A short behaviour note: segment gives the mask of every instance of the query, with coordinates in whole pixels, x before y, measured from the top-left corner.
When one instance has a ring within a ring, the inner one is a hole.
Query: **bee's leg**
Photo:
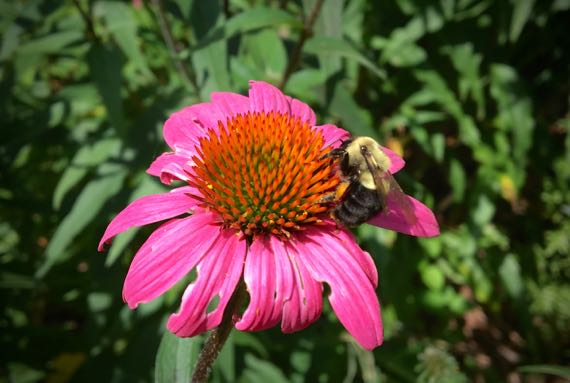
[[[336,159],[337,158],[343,157],[345,154],[346,153],[344,149],[337,148],[330,151],[321,157],[321,159],[328,158]]]
[[[330,192],[318,200],[317,203],[326,203],[334,201],[336,198],[336,192]]]

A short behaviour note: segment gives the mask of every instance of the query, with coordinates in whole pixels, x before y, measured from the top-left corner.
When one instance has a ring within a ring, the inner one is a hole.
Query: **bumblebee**
[[[336,202],[336,206],[333,211],[333,217],[347,227],[354,227],[359,225],[386,210],[387,200],[401,207],[403,211],[410,211],[410,203],[398,184],[394,179],[389,171],[391,160],[382,150],[379,144],[371,137],[353,137],[343,142],[340,147],[329,152],[326,156],[337,161],[342,181],[333,198]],[[414,220],[412,212],[409,219]]]

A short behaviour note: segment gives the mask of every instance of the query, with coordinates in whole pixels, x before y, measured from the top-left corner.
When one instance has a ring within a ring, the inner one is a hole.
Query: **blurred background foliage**
[[[437,0],[425,1],[325,0],[310,36],[303,27],[318,0],[254,1],[69,1],[5,0],[0,3],[0,119],[2,130],[0,145],[0,339],[1,345],[0,382],[186,382],[202,338],[182,340],[164,332],[165,316],[176,310],[183,285],[133,312],[121,300],[122,279],[135,252],[152,228],[132,230],[118,237],[108,254],[98,254],[95,247],[109,219],[136,197],[166,190],[144,171],[151,161],[165,149],[160,130],[169,113],[207,98],[214,89],[246,93],[249,78],[282,84],[285,72],[290,72],[284,91],[311,104],[322,122],[336,123],[357,135],[372,135],[406,157],[407,167],[397,177],[405,190],[431,205],[443,227],[440,238],[416,239],[364,225],[357,230],[361,245],[372,254],[379,269],[386,342],[372,353],[361,350],[345,332],[327,305],[319,322],[298,334],[284,335],[277,329],[255,333],[234,332],[213,370],[214,382],[559,382],[570,378],[570,259],[570,117],[568,113],[570,81],[570,1]],[[304,32],[307,38],[301,48],[298,65],[291,66]]]

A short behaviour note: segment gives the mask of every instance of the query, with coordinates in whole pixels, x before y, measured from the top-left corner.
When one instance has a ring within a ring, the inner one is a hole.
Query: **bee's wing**
[[[363,154],[374,181],[379,199],[382,203],[383,210],[386,205],[388,199],[401,211],[406,222],[411,225],[415,224],[417,220],[412,203],[410,201],[397,182],[387,169],[385,170],[381,169],[372,155],[369,151],[365,151]]]

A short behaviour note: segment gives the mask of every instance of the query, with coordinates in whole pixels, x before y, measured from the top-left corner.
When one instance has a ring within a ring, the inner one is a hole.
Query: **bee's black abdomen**
[[[343,203],[335,209],[335,217],[345,225],[350,227],[359,225],[365,222],[377,214],[382,209],[382,205],[376,190],[369,189],[358,183],[354,183],[349,187],[351,189]]]

